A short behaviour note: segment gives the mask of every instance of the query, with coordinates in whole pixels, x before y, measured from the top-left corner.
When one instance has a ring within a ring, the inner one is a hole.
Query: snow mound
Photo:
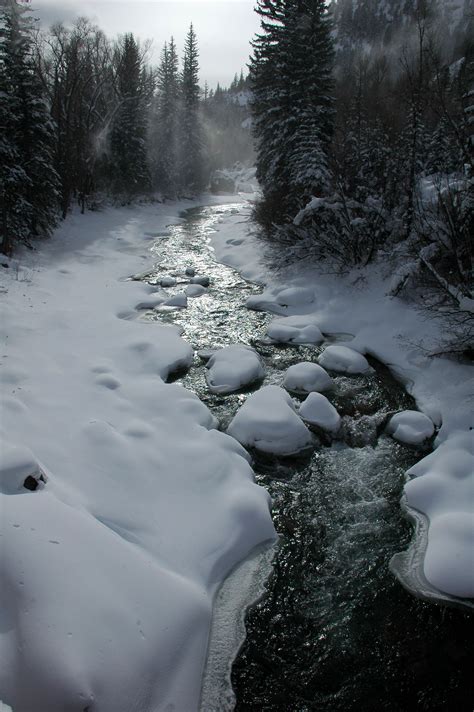
[[[267,328],[267,336],[273,341],[279,343],[312,344],[318,344],[325,340],[313,316],[289,316],[273,320]]]
[[[231,393],[251,384],[264,378],[265,372],[261,359],[254,349],[243,345],[232,345],[214,353],[207,362],[206,366],[207,370],[206,378],[209,390],[213,393]]]
[[[188,298],[193,298],[198,297],[207,292],[207,288],[199,284],[191,284],[186,287],[186,288],[185,292]]]
[[[173,306],[183,308],[187,308],[187,295],[183,292],[179,292],[167,299],[163,304],[165,306]]]
[[[171,287],[175,286],[177,281],[175,277],[168,276],[160,279],[160,286],[163,287]]]
[[[288,287],[290,288],[285,288],[278,292],[275,301],[281,306],[291,307],[312,304],[315,300],[315,295],[314,290],[306,287]]]
[[[350,375],[367,373],[372,371],[367,359],[360,353],[348,347],[336,344],[327,347],[319,357],[319,364],[325,368],[336,372],[345,373]]]
[[[312,435],[297,414],[291,397],[282,389],[277,386],[269,385],[261,389],[249,397],[234,417],[230,424],[227,433],[245,446],[257,449],[263,452],[283,456],[296,455],[312,446]]]
[[[159,290],[151,293],[143,300],[136,305],[135,309],[138,310],[154,309],[156,306],[160,305],[168,299],[169,294],[163,290]]]
[[[200,285],[204,287],[209,287],[210,283],[210,277],[205,275],[195,275],[197,276],[193,276],[190,280],[191,284],[195,284]]]
[[[420,444],[432,436],[434,432],[434,424],[428,416],[418,411],[407,410],[396,414],[390,420],[387,426],[387,431],[394,439],[407,444],[416,445]]]
[[[340,427],[341,419],[336,409],[324,395],[314,392],[309,394],[305,401],[300,405],[299,413],[302,418],[310,424],[316,426],[329,433],[335,434]]]
[[[472,514],[472,508],[474,500],[474,433],[468,432],[454,435],[446,440],[432,453],[413,466],[407,473],[410,479],[405,486],[406,505],[422,512],[429,518],[427,545],[424,560],[424,573],[428,582],[441,591],[450,595],[465,598],[474,598],[474,569],[473,562],[474,540],[474,518]]]
[[[188,266],[185,270],[185,275],[189,277],[194,277],[195,275],[195,268]]]
[[[327,372],[320,365],[310,362],[302,362],[289,367],[285,374],[283,382],[283,387],[290,391],[297,393],[308,393],[316,391],[318,392],[330,389],[333,385],[333,381]]]

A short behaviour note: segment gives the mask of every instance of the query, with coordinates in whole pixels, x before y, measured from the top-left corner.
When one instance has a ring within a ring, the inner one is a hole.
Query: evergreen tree
[[[162,53],[161,62],[158,72],[158,109],[156,119],[154,146],[156,153],[155,178],[155,184],[167,197],[175,198],[179,190],[178,161],[178,119],[180,88],[179,84],[178,57],[174,40],[172,37],[169,44],[165,44]]]
[[[203,189],[205,185],[205,181],[203,135],[200,118],[200,92],[198,75],[199,71],[197,39],[192,24],[186,37],[181,84],[182,88],[181,134],[180,151],[180,165],[181,181],[183,189],[195,193]]]
[[[115,117],[110,140],[112,159],[113,181],[113,189],[116,194],[136,195],[150,188],[150,179],[146,153],[147,115],[143,87],[142,61],[138,45],[132,34],[126,34],[122,39],[117,51],[117,81],[120,104]]]
[[[1,128],[0,149],[0,199],[2,251],[10,252],[15,241],[26,241],[33,236],[49,234],[57,219],[58,177],[53,167],[52,149],[54,128],[44,99],[42,86],[37,76],[32,56],[32,24],[25,15],[25,8],[19,6],[15,0],[8,0],[0,16],[0,124]]]
[[[320,194],[328,189],[329,177],[327,154],[332,133],[333,116],[332,99],[332,48],[327,11],[323,0],[301,0],[297,3],[286,0],[258,0],[257,11],[261,18],[261,32],[253,43],[254,55],[251,61],[251,80],[254,97],[253,102],[254,125],[257,153],[257,176],[263,188],[263,202],[258,213],[263,222],[280,223],[291,218],[311,196]]]

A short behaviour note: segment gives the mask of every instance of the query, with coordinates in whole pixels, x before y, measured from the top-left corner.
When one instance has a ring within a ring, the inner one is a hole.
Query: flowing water
[[[223,712],[227,710],[353,712],[408,712],[412,710],[473,712],[474,698],[471,677],[474,626],[471,614],[419,601],[405,591],[387,568],[392,555],[408,546],[412,529],[402,516],[399,504],[405,471],[423,454],[393,441],[383,433],[389,413],[416,406],[383,365],[373,360],[374,372],[371,376],[335,376],[336,388],[330,398],[343,417],[342,438],[334,442],[323,441],[307,459],[279,460],[254,454],[256,480],[268,489],[273,499],[273,518],[280,537],[262,598],[246,613],[246,637],[232,668],[233,695],[228,689],[214,691],[203,705],[202,712]],[[183,327],[183,336],[198,351],[239,343],[251,344],[261,355],[268,371],[264,383],[280,384],[287,367],[300,361],[314,361],[323,348],[267,345],[262,339],[271,316],[244,308],[247,297],[261,289],[243,280],[235,270],[215,262],[209,237],[219,220],[242,210],[243,206],[218,206],[187,210],[182,223],[157,236],[154,253],[157,263],[145,280],[158,285],[163,277],[174,276],[178,283],[169,292],[178,292],[190,281],[184,272],[189,266],[212,280],[208,292],[189,301],[186,309],[163,308],[143,314],[142,318],[169,321]],[[194,365],[186,375],[177,374],[184,386],[196,392],[218,418],[223,430],[252,390],[225,396],[210,394],[206,388],[204,360],[196,355]],[[327,340],[348,340],[349,335],[332,335]],[[265,563],[268,571],[269,557],[252,561]]]

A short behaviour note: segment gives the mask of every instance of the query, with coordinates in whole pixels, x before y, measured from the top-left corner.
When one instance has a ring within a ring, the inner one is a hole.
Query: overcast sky
[[[49,25],[60,20],[66,23],[72,22],[76,16],[86,16],[94,20],[107,35],[112,37],[129,31],[140,38],[153,40],[153,61],[158,62],[162,45],[171,36],[175,37],[181,58],[185,34],[192,21],[197,35],[200,54],[200,78],[202,85],[206,79],[212,88],[219,82],[223,85],[229,85],[235,73],[243,68],[245,74],[250,50],[249,42],[259,27],[258,17],[253,10],[255,0],[32,0],[32,7],[43,24]]]

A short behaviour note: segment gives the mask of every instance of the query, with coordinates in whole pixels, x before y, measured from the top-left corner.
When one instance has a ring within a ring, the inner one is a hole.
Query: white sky
[[[246,66],[251,49],[249,43],[259,26],[259,18],[253,10],[255,0],[32,0],[31,6],[44,25],[59,21],[70,22],[80,15],[92,18],[108,36],[113,37],[120,33],[131,32],[140,39],[153,39],[153,62],[158,62],[163,43],[173,34],[181,57],[185,35],[192,21],[197,34],[200,57],[200,80],[203,85],[206,79],[212,88],[219,82],[223,85],[229,85],[235,73],[239,73],[242,67],[246,73]]]

